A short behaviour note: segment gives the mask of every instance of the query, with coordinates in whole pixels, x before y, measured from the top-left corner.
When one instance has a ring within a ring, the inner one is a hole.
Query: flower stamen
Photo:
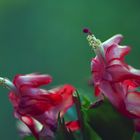
[[[17,90],[15,86],[10,80],[6,78],[0,77],[0,85],[2,85],[4,87],[14,91],[18,91]]]
[[[90,45],[93,49],[97,49],[101,44],[101,41],[94,36],[94,34],[92,34],[92,33],[89,29],[85,28],[84,30],[83,28],[83,32],[88,34],[87,39],[89,43],[89,47]]]
[[[83,28],[83,32],[88,34],[87,39],[89,43],[89,46],[91,46],[97,56],[102,57],[103,61],[106,63],[104,51],[104,49],[101,41],[94,36],[94,35],[89,29],[85,28],[84,30]]]

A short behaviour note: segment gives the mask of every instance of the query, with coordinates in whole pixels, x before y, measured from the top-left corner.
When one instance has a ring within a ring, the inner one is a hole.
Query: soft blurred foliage
[[[90,76],[90,61],[92,56],[95,56],[91,52],[91,48],[87,44],[85,37],[82,32],[82,28],[87,27],[91,28],[98,38],[104,40],[117,33],[120,33],[124,35],[125,39],[123,43],[132,46],[132,52],[127,58],[127,62],[140,69],[140,48],[139,46],[140,42],[139,38],[140,34],[139,24],[140,26],[140,1],[136,0],[103,0],[72,0],[68,1],[64,0],[39,0],[41,1],[33,0],[0,0],[0,72],[1,75],[12,79],[15,74],[22,73],[30,73],[34,72],[49,73],[54,77],[54,81],[51,86],[64,84],[65,83],[69,83],[80,89],[88,95],[88,94],[92,97],[93,90],[88,87],[87,83]],[[17,133],[15,122],[12,112],[13,112],[12,107],[8,100],[8,93],[6,89],[0,88],[0,113],[0,139],[9,140],[9,139],[18,140],[20,139]]]

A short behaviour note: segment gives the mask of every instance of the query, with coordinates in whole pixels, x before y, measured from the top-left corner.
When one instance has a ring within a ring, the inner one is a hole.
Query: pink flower
[[[129,52],[130,51],[130,47],[126,46],[122,46],[118,44],[122,41],[122,35],[118,35],[114,36],[106,41],[102,43],[98,40],[89,31],[88,40],[90,44],[94,49],[96,53],[96,57],[92,59],[91,63],[92,77],[94,82],[95,90],[95,95],[98,96],[105,95],[109,100],[117,109],[119,111],[126,116],[134,119],[134,121],[136,129],[140,131],[140,92],[136,90],[138,89],[136,88],[140,86],[140,70],[138,70],[125,63],[124,58]]]
[[[48,75],[33,74],[30,74],[26,75],[16,75],[13,81],[15,88],[13,89],[16,89],[9,94],[9,98],[12,103],[14,107],[15,116],[28,126],[28,127],[37,140],[39,140],[40,137],[44,137],[48,136],[53,137],[53,132],[56,130],[57,126],[57,122],[58,114],[60,113],[61,118],[69,108],[74,104],[73,97],[73,93],[75,92],[75,88],[70,85],[66,85],[50,90],[44,90],[39,88],[39,86],[45,85],[50,83],[53,79]],[[38,121],[42,126],[41,130],[38,129],[36,121]],[[75,130],[71,124],[66,126],[70,129]],[[75,124],[77,125],[77,130],[78,128],[78,120]]]

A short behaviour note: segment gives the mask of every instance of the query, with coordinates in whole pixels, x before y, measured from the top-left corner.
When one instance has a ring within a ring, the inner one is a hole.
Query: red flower
[[[36,138],[38,140],[39,140],[39,137],[48,136],[53,137],[53,133],[56,129],[57,125],[57,120],[59,112],[61,117],[62,117],[67,110],[73,105],[73,94],[75,90],[75,88],[70,85],[65,85],[61,87],[50,90],[43,90],[38,87],[47,84],[49,84],[52,80],[52,79],[49,75],[29,74],[27,75],[16,75],[13,81],[16,90],[12,91],[9,95],[9,98],[12,103],[14,107],[16,117],[26,124]],[[44,127],[40,130],[37,129],[37,128],[36,121],[37,121]],[[68,128],[73,129],[73,126],[69,125],[68,124]],[[77,125],[78,127],[78,123],[77,121]]]
[[[140,70],[138,70],[130,66],[124,62],[124,59],[125,55],[129,53],[130,49],[128,46],[123,46],[119,45],[122,39],[122,35],[117,35],[102,43],[98,40],[90,33],[89,32],[88,39],[88,40],[90,44],[94,49],[96,53],[96,57],[92,59],[91,66],[92,73],[92,77],[94,82],[95,90],[95,94],[96,96],[100,96],[101,94],[105,95],[114,106],[123,114],[128,117],[129,117],[133,118],[135,123],[136,129],[140,131],[140,92],[136,90],[138,89],[136,88],[140,86]]]

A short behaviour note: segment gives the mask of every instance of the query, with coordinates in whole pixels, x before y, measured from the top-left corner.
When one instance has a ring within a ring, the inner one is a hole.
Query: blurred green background
[[[84,35],[81,30],[85,27],[89,27],[94,33],[99,38],[103,41],[115,34],[120,33],[125,36],[123,43],[132,46],[132,53],[126,58],[128,63],[140,69],[140,0],[68,0],[28,0],[0,0],[0,75],[12,79],[15,74],[22,74],[36,72],[47,73],[53,76],[54,82],[48,87],[52,87],[55,85],[60,85],[65,83],[69,83],[82,90],[87,94],[92,95],[92,90],[88,87],[87,83],[90,76],[90,63],[91,57],[95,55],[91,53],[91,49],[88,45]],[[13,110],[8,98],[8,89],[0,88],[0,139],[7,140],[20,140],[16,129],[15,120],[13,116]]]

